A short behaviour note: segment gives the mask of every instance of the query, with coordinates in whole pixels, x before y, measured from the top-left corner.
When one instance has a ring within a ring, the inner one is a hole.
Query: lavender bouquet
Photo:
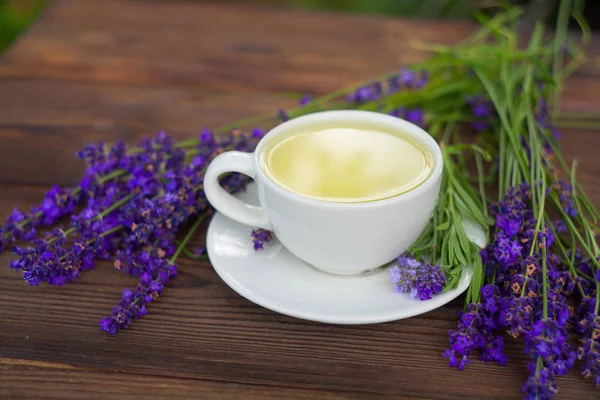
[[[90,144],[77,155],[89,165],[78,185],[71,188],[52,187],[40,205],[26,212],[15,209],[0,230],[0,250],[11,249],[17,257],[9,263],[31,285],[62,285],[78,278],[82,271],[93,268],[97,260],[112,260],[116,269],[140,278],[136,288],[126,289],[110,315],[100,320],[101,330],[113,335],[147,313],[150,304],[160,297],[169,281],[176,277],[179,257],[204,258],[205,249],[190,250],[187,243],[213,212],[203,192],[203,178],[208,164],[217,154],[228,150],[251,151],[265,131],[283,120],[321,110],[354,108],[391,114],[425,127],[441,144],[445,163],[440,200],[432,219],[420,238],[390,271],[397,291],[409,293],[412,298],[426,300],[441,291],[456,288],[464,266],[470,265],[475,270],[457,330],[450,333],[450,346],[444,353],[452,367],[465,368],[475,350],[485,362],[507,363],[502,344],[505,334],[524,339],[530,373],[522,388],[526,399],[550,399],[556,392],[555,376],[564,374],[579,361],[583,375],[600,387],[600,249],[595,239],[600,214],[576,181],[576,163],[567,166],[559,150],[559,135],[554,125],[573,123],[573,116],[559,113],[559,94],[565,78],[581,64],[588,35],[578,2],[562,1],[555,34],[549,36],[541,23],[535,25],[525,46],[520,45],[516,29],[520,11],[512,8],[491,18],[477,15],[482,27],[458,46],[426,46],[433,54],[429,60],[314,100],[307,95],[299,99],[299,107],[238,122],[212,131],[205,129],[195,138],[177,143],[162,132],[131,147],[119,142],[109,147],[101,143]],[[469,219],[486,228],[490,244],[483,250],[469,242],[462,221]],[[222,178],[222,185],[232,193],[244,189],[247,177],[232,173]],[[256,251],[268,245],[271,233],[256,229],[252,234]],[[576,38],[567,35],[567,25],[572,18],[580,24],[583,34]],[[579,337],[579,347],[572,347],[570,337]],[[421,261],[424,254],[431,256],[431,264]]]

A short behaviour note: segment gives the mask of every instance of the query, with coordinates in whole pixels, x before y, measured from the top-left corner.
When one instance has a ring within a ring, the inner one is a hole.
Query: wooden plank
[[[31,78],[23,81],[0,79],[0,135],[0,183],[75,184],[83,171],[83,164],[75,158],[75,153],[90,141],[114,142],[119,139],[134,143],[143,137],[165,130],[179,140],[195,136],[205,127],[218,127],[241,119],[272,112],[274,116],[278,108],[292,106],[295,102],[277,95],[267,93],[241,94],[207,94],[181,87],[163,87],[150,90],[138,87],[107,86],[51,81]]]
[[[311,399],[328,400],[423,400],[423,397],[389,396],[343,392],[281,388],[274,389],[269,387],[171,378],[160,376],[147,376],[135,374],[80,369],[62,364],[25,361],[18,359],[0,359],[0,397],[5,400],[20,399],[74,400],[79,399],[129,399],[142,398],[146,400],[163,400],[167,398],[185,399],[238,400],[307,400]]]
[[[506,348],[511,362],[504,367],[474,362],[462,373],[448,367],[441,353],[447,345],[447,330],[455,328],[455,316],[461,305],[461,300],[422,316],[387,324],[360,326],[341,326],[312,323],[276,314],[246,301],[222,283],[207,263],[184,262],[181,266],[181,274],[166,291],[165,297],[149,308],[150,314],[117,337],[109,337],[99,331],[97,323],[100,317],[109,313],[123,288],[134,285],[135,280],[121,275],[106,264],[84,274],[81,280],[61,288],[46,287],[28,288],[15,273],[0,268],[0,303],[8,305],[0,310],[0,354],[4,357],[56,362],[80,368],[261,385],[316,389],[413,396],[441,399],[520,399],[519,386],[526,373],[525,364],[527,359],[520,344],[509,341]],[[591,385],[572,371],[570,375],[558,379],[564,398],[587,398]],[[465,379],[475,379],[486,384],[465,386]]]
[[[56,0],[56,6],[49,9],[27,36],[3,58],[0,76],[19,77],[45,77],[55,79],[131,85],[181,85],[232,92],[250,90],[330,92],[349,82],[385,72],[399,64],[422,60],[425,53],[410,46],[409,38],[416,37],[423,41],[455,42],[473,29],[473,25],[439,22],[426,24],[382,18],[280,11],[266,8],[218,5],[165,1],[78,1]]]

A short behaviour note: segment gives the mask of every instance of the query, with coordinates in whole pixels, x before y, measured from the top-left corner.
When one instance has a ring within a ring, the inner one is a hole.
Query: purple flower
[[[31,286],[37,286],[41,283],[48,283],[52,285],[61,285],[79,277],[79,270],[81,269],[84,257],[87,256],[86,249],[76,244],[72,248],[65,247],[66,241],[66,237],[65,232],[58,228],[46,234],[43,239],[37,239],[32,242],[33,246],[24,248],[16,247],[12,251],[20,258],[11,262],[11,268],[22,271],[24,280]]]
[[[410,122],[422,127],[424,126],[424,114],[423,110],[419,109],[410,109],[406,111],[405,115],[405,119]]]
[[[552,289],[557,293],[559,293],[563,296],[569,296],[573,294],[575,290],[577,282],[575,278],[570,272],[566,271],[556,271],[554,279],[551,279]]]
[[[555,140],[559,140],[560,135],[556,128],[551,124],[551,118],[548,106],[546,100],[541,97],[538,101],[538,106],[536,112],[536,120],[539,126],[543,130],[550,130]],[[551,146],[548,144],[544,146],[547,152],[551,153]]]
[[[64,216],[72,213],[77,205],[77,200],[73,195],[73,191],[71,190],[63,189],[55,185],[50,191],[48,191],[41,205],[39,206],[38,211],[41,215],[40,217],[41,221],[44,225],[52,225]]]
[[[428,78],[428,74],[427,71],[423,71],[419,72],[410,70],[406,68],[403,68],[398,76],[398,80],[402,87],[407,88],[423,88],[427,82]]]
[[[312,101],[312,97],[308,94],[305,94],[299,101],[299,105],[304,106],[311,102]]]
[[[573,193],[573,189],[572,186],[567,184],[561,180],[560,180],[555,183],[556,189],[557,187],[560,202],[565,213],[573,219],[577,215],[577,211],[575,207],[575,204],[572,197]]]
[[[481,102],[477,102],[473,104],[471,109],[474,116],[477,117],[482,118],[490,116],[492,112],[491,108],[488,104]]]
[[[448,358],[450,367],[455,367],[460,371],[464,370],[465,367],[470,361],[467,354],[457,356],[457,350],[450,349],[446,349],[443,354],[444,357]],[[469,348],[470,353],[470,348],[474,347],[472,343],[468,337],[464,336],[459,336],[453,344],[458,347],[465,348]],[[464,343],[459,343],[460,339],[468,341]]]
[[[503,301],[503,306],[499,314],[499,323],[508,330],[508,333],[515,338],[519,337],[522,333],[530,330],[531,324],[531,319],[538,305],[539,301],[536,297],[514,297]]]
[[[444,273],[439,265],[430,265],[407,256],[403,255],[397,258],[397,265],[391,269],[390,275],[398,293],[409,293],[410,299],[429,300],[433,295],[442,292],[445,281]]]
[[[521,390],[525,395],[524,400],[551,400],[557,392],[558,388],[554,381],[554,374],[548,369],[543,367],[537,370],[535,363],[529,363],[528,367],[530,371],[530,375],[527,381],[523,385]]]
[[[565,375],[568,367],[573,367],[576,355],[567,341],[567,333],[565,328],[552,319],[542,319],[533,324],[530,331],[526,333],[525,338],[526,347],[525,351],[535,360],[540,357],[545,367],[552,371],[556,375]]]
[[[563,233],[567,231],[567,227],[564,221],[565,220],[559,219],[557,220],[552,221],[553,228],[554,228],[556,232],[561,233]]]
[[[496,241],[494,252],[494,256],[500,265],[511,266],[517,263],[520,259],[523,248],[517,240],[510,240],[504,237],[498,237]]]
[[[159,258],[155,251],[150,252],[146,250],[142,250],[138,252],[134,252],[131,248],[125,248],[127,249],[117,250],[114,265],[115,269],[126,272],[127,274],[140,277],[146,271],[147,267],[154,259]]]
[[[586,274],[591,275],[592,274],[593,262],[591,258],[583,260],[582,259],[581,255],[577,255],[575,259],[575,266],[582,272]],[[579,253],[578,249],[576,252]],[[571,256],[571,254],[568,255]]]
[[[387,80],[387,93],[388,95],[396,92],[402,89],[419,89],[424,88],[428,80],[428,75],[427,71],[415,71],[405,68],[403,68],[398,74],[391,77]]]
[[[388,114],[396,117],[405,119],[406,120],[419,126],[424,127],[425,123],[424,117],[424,113],[422,109],[406,109],[402,107],[391,110]]]
[[[360,87],[353,92],[348,95],[346,100],[351,103],[362,104],[367,102],[379,100],[382,96],[382,86],[380,82],[376,82]]]
[[[406,109],[404,107],[400,107],[390,111],[388,114],[399,118],[404,118],[404,117],[406,113]]]
[[[399,76],[399,80],[401,84],[405,87],[411,87],[416,80],[417,78],[417,73],[414,71],[405,68],[400,72]]]
[[[205,169],[211,158],[225,149],[252,150],[254,145],[245,134],[237,131],[216,140],[213,134],[205,129],[202,133],[193,160],[187,164],[184,151],[174,145],[173,139],[161,131],[154,137],[141,140],[135,151],[128,153],[124,144],[119,142],[107,151],[102,143],[88,145],[78,154],[89,164],[80,188],[85,204],[79,214],[74,214],[76,200],[69,191],[55,187],[50,190],[37,213],[44,224],[71,214],[71,228],[67,230],[57,229],[23,247],[15,247],[14,252],[19,258],[10,262],[11,268],[22,272],[25,280],[31,285],[48,284],[61,285],[79,277],[81,271],[93,268],[95,259],[115,259],[115,266],[137,276],[146,270],[148,255],[160,259],[172,256],[175,250],[173,242],[175,232],[193,215],[199,212],[209,212],[207,201],[201,188]],[[233,192],[245,187],[246,178],[238,174],[233,174],[223,181],[224,185]],[[8,220],[15,226],[23,226],[28,217],[16,209]],[[105,180],[102,174],[112,174],[119,179]]]
[[[77,189],[65,189],[54,185],[46,194],[40,206],[32,208],[30,213],[21,212],[16,207],[6,220],[6,224],[0,228],[0,254],[6,249],[6,246],[10,246],[15,244],[17,240],[31,241],[37,237],[36,228],[40,226],[48,226],[52,225],[64,217],[72,213],[81,200],[81,192]]]
[[[259,228],[259,229],[252,230],[251,235],[253,239],[254,246],[254,250],[257,251],[264,249],[264,244],[270,242],[273,237],[272,232],[264,229]]]
[[[115,306],[111,315],[102,319],[100,323],[101,330],[107,333],[114,335],[120,330],[127,329],[132,321],[141,317],[147,314],[146,305],[155,300],[162,295],[164,285],[176,276],[177,272],[176,266],[163,259],[152,259],[146,267],[146,271],[141,276],[140,282],[134,291],[125,288],[120,302]]]
[[[254,130],[253,128],[252,135],[253,137],[258,139],[262,138],[265,134],[264,130],[260,128],[255,128]]]
[[[491,118],[495,115],[495,110],[492,103],[481,96],[471,96],[466,98],[466,103],[470,106],[471,112],[476,119],[472,122],[472,126],[479,132],[486,130],[490,126],[490,122]]]
[[[495,324],[497,306],[494,300],[495,289],[488,287],[486,297],[485,304],[469,304],[464,312],[461,312],[457,331],[450,331],[450,348],[445,351],[443,355],[449,360],[449,366],[458,368],[460,370],[464,369],[469,360],[472,351],[479,349],[481,352],[480,360],[485,361],[495,361],[502,365],[506,364],[507,358],[503,353],[503,349],[504,343],[502,338],[496,334],[497,328]]]
[[[204,128],[200,134],[200,145],[205,144],[209,145],[214,143],[214,134],[209,130],[210,129]]]
[[[577,318],[575,328],[578,332],[582,334],[581,344],[577,350],[577,358],[583,361],[582,374],[585,378],[592,378],[597,388],[600,388],[600,317],[595,313],[596,297],[587,297],[582,300],[579,306],[576,314]]]
[[[399,75],[396,75],[389,78],[388,77],[387,84],[387,94],[389,95],[399,91],[401,88],[400,78]]]
[[[285,110],[279,110],[277,115],[278,119],[282,120],[283,121],[288,121],[290,118],[288,114]]]
[[[542,367],[547,368],[551,375],[561,374],[573,365],[574,353],[566,341],[566,325],[570,317],[564,296],[573,292],[576,281],[570,273],[562,269],[561,259],[550,250],[554,239],[546,226],[538,235],[538,246],[542,239],[546,240],[548,288],[547,292],[547,318],[541,317],[543,295],[542,290],[541,255],[537,245],[530,257],[528,245],[533,239],[536,223],[533,213],[529,207],[530,189],[526,184],[509,189],[501,201],[489,208],[496,221],[495,229],[496,239],[480,253],[489,275],[496,277],[494,283],[483,287],[481,304],[471,304],[462,316],[458,331],[451,334],[451,349],[457,354],[468,356],[473,349],[480,349],[484,361],[493,360],[501,363],[506,361],[502,355],[500,338],[496,333],[506,331],[513,337],[525,337],[527,352],[535,360],[539,356],[542,360]],[[468,336],[472,343],[469,348],[463,349],[456,345],[458,336]],[[532,390],[543,376],[532,376],[526,386]],[[470,327],[465,333],[465,326]]]
[[[518,233],[521,226],[521,219],[518,215],[512,214],[501,214],[497,216],[496,225],[501,231],[496,233],[503,233],[507,238],[512,238]]]
[[[207,253],[207,251],[206,247],[198,247],[194,252],[194,257],[197,259],[201,259],[206,257]]]

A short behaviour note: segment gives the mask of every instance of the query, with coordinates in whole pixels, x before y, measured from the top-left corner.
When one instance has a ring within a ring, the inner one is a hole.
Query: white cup
[[[254,153],[231,151],[220,154],[210,164],[205,174],[204,189],[207,198],[214,208],[229,218],[252,227],[271,230],[285,247],[293,254],[310,265],[330,273],[344,275],[354,275],[372,270],[388,263],[408,249],[424,229],[431,216],[439,195],[443,164],[442,153],[436,141],[420,127],[399,118],[379,113],[363,111],[342,110],[320,112],[292,119],[279,125],[266,134],[258,144]],[[263,170],[260,158],[266,143],[296,133],[321,130],[329,128],[352,128],[376,130],[396,134],[420,145],[430,153],[433,161],[432,169],[423,183],[409,191],[393,197],[375,201],[352,203],[323,201],[289,191],[272,181]],[[219,185],[218,177],[227,172],[239,172],[254,179],[258,188],[260,207],[245,203],[229,194]]]

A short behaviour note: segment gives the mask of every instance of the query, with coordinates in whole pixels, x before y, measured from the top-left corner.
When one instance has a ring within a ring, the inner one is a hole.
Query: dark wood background
[[[411,47],[412,41],[455,43],[475,28],[469,24],[281,11],[276,9],[173,1],[62,0],[54,2],[32,29],[0,59],[0,215],[7,215],[15,204],[23,208],[39,202],[50,184],[75,184],[83,169],[73,154],[88,141],[124,139],[131,141],[164,129],[180,139],[197,134],[204,126],[216,127],[239,119],[292,105],[281,93],[293,91],[323,94],[411,62],[423,60],[426,54]],[[463,299],[425,315],[391,323],[361,326],[336,326],[302,321],[268,311],[238,296],[220,280],[208,262],[182,262],[181,273],[148,315],[115,338],[99,332],[98,322],[120,298],[121,291],[136,282],[106,265],[85,273],[80,281],[63,287],[30,288],[8,266],[9,254],[2,255],[0,262],[0,398],[61,399],[81,398],[198,399],[520,399],[520,387],[527,374],[522,345],[508,341],[509,365],[502,367],[475,361],[463,372],[448,368],[442,354],[448,342],[447,331],[453,328]],[[597,131],[564,130],[563,145],[568,158],[578,155],[580,179],[596,204],[600,204],[600,163]],[[569,80],[564,96],[563,108],[582,111],[600,110],[600,52],[595,42],[586,65]],[[574,371],[558,380],[561,399],[600,399],[591,382]]]

